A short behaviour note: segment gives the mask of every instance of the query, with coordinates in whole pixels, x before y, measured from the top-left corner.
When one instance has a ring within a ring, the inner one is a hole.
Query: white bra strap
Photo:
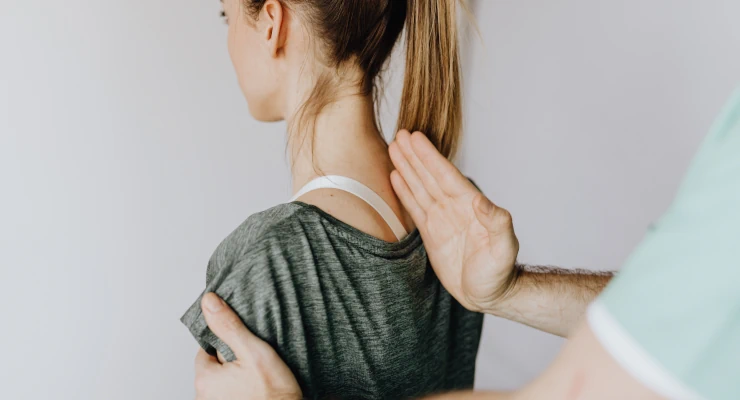
[[[352,194],[363,200],[378,212],[391,229],[399,241],[408,235],[406,230],[397,216],[386,202],[376,193],[362,183],[346,177],[334,175],[322,176],[311,181],[302,188],[291,198],[291,202],[295,200],[309,192],[320,189],[338,189]]]

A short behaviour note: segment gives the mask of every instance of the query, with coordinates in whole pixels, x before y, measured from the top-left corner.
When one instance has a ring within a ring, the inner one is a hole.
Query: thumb
[[[229,346],[238,360],[243,360],[251,356],[250,349],[265,343],[248,330],[238,315],[220,298],[214,293],[207,293],[202,298],[201,305],[204,317],[208,326],[216,336]]]
[[[473,206],[476,217],[483,227],[488,231],[490,235],[498,235],[503,233],[507,233],[513,230],[513,224],[511,214],[505,209],[499,207],[494,204],[486,197],[482,194],[478,194],[473,201]]]

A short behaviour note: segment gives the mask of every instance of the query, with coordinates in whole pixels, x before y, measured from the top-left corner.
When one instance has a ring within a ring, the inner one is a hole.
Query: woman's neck
[[[373,186],[387,185],[389,175],[393,168],[387,150],[387,144],[376,127],[374,104],[372,96],[344,95],[325,107],[314,120],[315,124],[297,124],[290,120],[288,126],[307,126],[307,129],[291,133],[289,152],[292,156],[293,193],[297,191],[304,185],[319,175],[343,175]]]

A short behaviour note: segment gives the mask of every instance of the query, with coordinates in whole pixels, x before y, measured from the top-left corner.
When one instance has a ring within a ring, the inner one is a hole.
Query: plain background
[[[284,124],[260,124],[251,119],[234,77],[225,47],[226,29],[218,19],[219,1],[169,0],[90,1],[1,1],[0,14],[0,235],[2,299],[0,397],[11,399],[180,399],[192,397],[192,362],[197,346],[177,319],[203,288],[206,261],[217,244],[248,215],[288,199],[289,175],[284,156]],[[651,224],[668,205],[703,135],[740,78],[740,4],[737,0],[505,1],[478,0],[475,8],[482,38],[474,40],[467,61],[467,135],[459,164],[495,201],[511,210],[522,246],[522,262],[601,269],[617,269]],[[478,364],[478,388],[517,388],[538,374],[554,357],[562,340],[509,322],[487,318]],[[383,126],[392,129],[399,76],[392,78]]]

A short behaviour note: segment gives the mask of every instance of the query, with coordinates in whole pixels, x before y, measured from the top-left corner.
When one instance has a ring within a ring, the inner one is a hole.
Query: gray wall
[[[10,52],[0,55],[1,104],[0,113],[0,180],[2,187],[0,222],[3,296],[0,335],[4,344],[0,375],[5,399],[192,399],[192,369],[196,345],[178,319],[203,288],[206,262],[218,243],[248,215],[285,200],[289,189],[289,172],[284,161],[284,126],[255,123],[250,117],[236,81],[226,49],[226,28],[219,18],[219,1],[130,0],[113,2],[84,0],[13,2],[2,0],[1,40],[8,40]]]
[[[5,399],[145,399],[192,397],[192,360],[197,347],[177,319],[202,288],[206,261],[219,241],[248,215],[287,199],[289,174],[284,159],[284,124],[265,125],[252,121],[236,84],[225,48],[225,28],[217,18],[218,2],[164,0],[112,2],[76,0],[60,1],[0,2],[0,240],[3,323],[0,338],[5,345],[0,371]],[[477,1],[482,41],[472,47],[467,100],[468,131],[460,166],[498,202],[512,210],[522,245],[521,261],[577,267],[617,268],[649,224],[666,207],[692,154],[725,98],[740,80],[740,36],[737,24],[740,6],[736,1]],[[476,385],[482,388],[513,388],[525,383],[551,360],[561,342],[545,334],[492,318],[487,320]],[[387,110],[395,110],[398,75],[393,76]],[[383,125],[392,127],[393,111],[388,111]]]
[[[733,89],[740,84],[740,3],[736,0],[687,1],[666,0],[574,1],[499,1],[477,0],[476,5],[483,46],[474,42],[467,90],[467,133],[461,166],[497,203],[510,209],[521,244],[520,262],[597,269],[616,269],[622,264],[651,222],[668,206],[697,146]],[[479,356],[477,386],[483,388],[516,388],[537,375],[554,357],[562,341],[550,336],[500,319],[487,318],[482,351]]]

